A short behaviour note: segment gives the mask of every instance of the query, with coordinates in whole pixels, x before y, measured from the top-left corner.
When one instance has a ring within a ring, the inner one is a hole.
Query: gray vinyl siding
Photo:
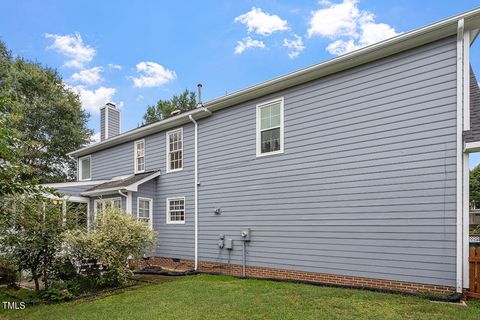
[[[184,158],[183,170],[175,172],[166,173],[166,132],[162,132],[145,138],[146,150],[146,170],[161,170],[161,174],[158,180],[156,194],[156,198],[154,201],[154,215],[153,226],[157,234],[158,243],[155,249],[154,255],[185,259],[194,259],[194,132],[192,124],[183,125],[183,160]],[[185,197],[185,224],[166,224],[166,199],[174,197]]]
[[[123,144],[107,149],[102,150],[91,155],[92,159],[91,169],[92,171],[92,180],[110,179],[115,177],[134,174],[134,141]],[[145,152],[149,152],[147,148]]]
[[[154,209],[153,224],[154,229],[157,233],[158,244],[155,250],[155,254],[176,258],[187,259],[194,259],[194,132],[192,123],[183,126],[184,143],[183,150],[184,167],[181,171],[166,173],[166,131],[145,137],[145,170],[160,170],[161,174],[158,179],[153,205]],[[134,173],[134,140],[108,149],[97,152],[92,154],[92,180],[109,179]],[[186,224],[166,224],[166,198],[185,197],[186,207]],[[133,194],[132,213],[136,216],[137,204],[136,197],[144,195],[152,195],[152,187],[154,182],[142,184],[139,188],[139,192]]]
[[[456,78],[456,39],[449,38],[253,101],[223,110],[199,122],[199,164],[200,168],[199,219],[199,261],[241,264],[242,250],[239,233],[241,228],[250,227],[253,235],[247,249],[247,264],[258,266],[455,286]],[[256,158],[256,104],[279,97],[284,97],[285,129],[284,154]],[[234,251],[219,250],[217,243],[219,233],[234,240]],[[222,213],[217,216],[213,212],[218,206]]]
[[[449,38],[339,73],[253,101],[225,109],[199,121],[199,261],[241,264],[242,245],[239,234],[241,228],[251,227],[253,240],[247,245],[247,265],[455,286],[456,72],[456,44],[454,38]],[[184,170],[166,174],[166,132],[145,137],[145,170],[161,170],[158,180],[144,184],[134,196],[132,213],[136,216],[136,197],[146,195],[154,196],[153,226],[159,237],[153,255],[189,259],[194,259],[194,143],[193,124],[184,125]],[[284,154],[256,158],[256,104],[280,97],[284,97],[285,129]],[[134,140],[99,152],[92,153],[92,180],[109,179],[134,173]],[[166,200],[170,197],[186,197],[186,221],[184,225],[166,224]],[[219,250],[217,243],[219,233],[235,240],[233,251]],[[214,208],[221,208],[221,215],[214,215]]]

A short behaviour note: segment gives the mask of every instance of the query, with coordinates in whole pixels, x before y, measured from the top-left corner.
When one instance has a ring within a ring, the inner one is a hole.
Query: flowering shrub
[[[67,255],[79,269],[87,269],[91,267],[95,268],[95,261],[99,262],[106,271],[103,276],[103,280],[110,285],[120,285],[125,283],[130,272],[127,261],[131,258],[138,258],[152,249],[155,242],[155,233],[147,224],[132,217],[120,209],[112,208],[97,214],[93,229],[89,232],[82,230],[75,230],[67,233],[65,237],[67,251]]]

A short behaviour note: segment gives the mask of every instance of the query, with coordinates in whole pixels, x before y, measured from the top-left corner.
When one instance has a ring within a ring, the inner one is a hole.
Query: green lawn
[[[155,284],[148,284],[122,292],[99,297],[95,299],[50,305],[27,306],[26,310],[0,310],[0,319],[113,319],[279,319],[452,319],[480,319],[480,301],[469,302],[467,307],[459,305],[435,303],[416,297],[378,293],[366,291],[323,287],[299,284],[254,280],[243,280],[225,276],[198,275],[176,278],[171,281]],[[0,293],[0,301],[8,298]]]

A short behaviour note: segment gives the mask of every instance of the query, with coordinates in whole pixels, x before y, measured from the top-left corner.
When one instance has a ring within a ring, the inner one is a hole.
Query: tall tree
[[[20,57],[13,58],[4,43],[0,41],[0,100],[7,101],[4,105],[5,112],[15,114],[18,120],[14,122],[14,129],[22,133],[23,147],[19,161],[32,169],[23,173],[22,178],[26,180],[37,180],[42,183],[63,181],[73,179],[76,166],[75,161],[66,154],[81,147],[90,142],[92,132],[86,126],[89,116],[81,107],[79,96],[67,87],[56,70],[26,60]]]
[[[183,112],[195,109],[197,105],[196,96],[195,92],[185,90],[182,94],[178,95],[174,95],[171,99],[167,100],[163,100],[161,99],[157,101],[156,105],[148,106],[145,115],[143,116],[144,124],[152,123],[152,122],[170,117],[172,113],[176,110],[180,110],[180,112]]]
[[[477,165],[474,169],[470,170],[470,181],[469,185],[470,195],[470,202],[476,204],[474,205],[478,208],[480,205],[480,165]]]

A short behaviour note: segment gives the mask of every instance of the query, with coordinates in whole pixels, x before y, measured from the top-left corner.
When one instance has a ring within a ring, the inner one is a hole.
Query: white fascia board
[[[94,181],[90,180],[88,181],[79,181],[73,182],[57,183],[53,183],[41,184],[42,186],[55,188],[70,187],[81,186],[92,185],[96,185],[104,183],[110,181],[108,180],[98,180]]]
[[[86,196],[95,196],[106,195],[116,193],[118,193],[118,191],[122,191],[127,189],[124,187],[114,187],[116,188],[111,188],[98,190],[86,191],[81,193],[81,195]]]
[[[128,191],[138,192],[138,186],[144,183],[160,176],[160,172],[155,172],[157,173],[152,173],[152,174],[146,177],[141,180],[137,181],[137,182],[127,186],[125,189]]]
[[[477,141],[473,142],[469,142],[465,144],[465,148],[464,152],[468,153],[475,152],[479,152],[480,150],[480,141]]]

